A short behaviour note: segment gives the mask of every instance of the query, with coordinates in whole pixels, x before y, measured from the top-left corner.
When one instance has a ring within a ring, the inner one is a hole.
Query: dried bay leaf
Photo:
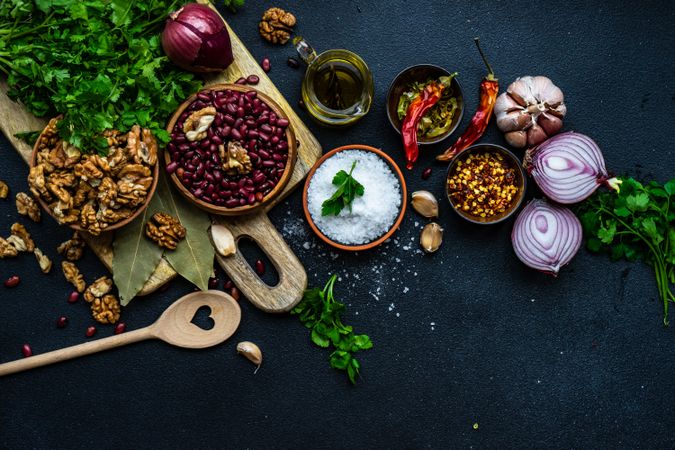
[[[126,306],[142,288],[160,262],[164,250],[145,237],[145,223],[154,213],[163,209],[162,199],[156,194],[151,200],[146,210],[133,221],[116,232],[113,244],[113,258],[112,269],[114,282],[118,289],[121,305]]]
[[[175,271],[202,290],[208,290],[208,280],[213,274],[213,264],[215,253],[214,247],[211,243],[208,230],[211,225],[211,221],[208,214],[194,206],[181,196],[172,192],[168,178],[161,172],[156,195],[160,196],[164,207],[163,211],[179,219],[186,231],[186,238],[179,243],[176,251],[166,251],[164,256]]]

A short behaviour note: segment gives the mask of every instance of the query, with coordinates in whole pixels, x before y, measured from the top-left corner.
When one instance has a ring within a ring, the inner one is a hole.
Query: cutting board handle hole
[[[261,260],[264,265],[264,274],[260,277],[264,283],[271,287],[273,287],[277,285],[279,281],[279,275],[274,265],[265,253],[257,243],[257,242],[250,238],[242,236],[238,241],[238,249],[244,257],[250,266],[252,271],[255,273],[256,261]]]
[[[212,311],[210,307],[206,305],[202,305],[204,306],[199,307],[192,318],[191,323],[202,329],[206,331],[213,329],[215,323],[211,316]]]

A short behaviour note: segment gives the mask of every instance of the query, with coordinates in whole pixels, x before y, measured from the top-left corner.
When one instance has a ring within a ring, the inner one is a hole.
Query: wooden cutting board
[[[303,267],[268,220],[264,212],[254,216],[234,219],[218,217],[213,219],[230,227],[237,236],[252,237],[272,260],[279,274],[280,282],[276,287],[270,287],[261,282],[250,269],[239,252],[234,258],[218,259],[220,263],[240,288],[246,297],[263,310],[276,312],[288,310],[297,300],[298,292],[305,288],[306,276]],[[302,121],[231,28],[226,23],[231,38],[234,61],[228,69],[221,73],[207,78],[205,85],[233,82],[243,76],[254,74],[261,78],[257,88],[277,102],[288,115],[298,143],[298,159],[288,185],[279,197],[267,207],[267,211],[278,203],[299,185],[322,153],[321,145]],[[48,120],[36,118],[22,106],[7,97],[7,85],[4,79],[0,81],[0,129],[24,160],[28,163],[33,148],[13,136],[18,132],[42,130]],[[112,264],[114,231],[96,237],[86,234],[82,237],[110,271]],[[158,266],[138,295],[146,295],[157,289],[178,275],[163,258]]]

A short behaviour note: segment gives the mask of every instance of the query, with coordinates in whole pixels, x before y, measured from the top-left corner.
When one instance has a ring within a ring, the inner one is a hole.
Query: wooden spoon
[[[160,339],[175,346],[198,349],[214,346],[225,341],[234,334],[240,322],[241,312],[238,303],[230,296],[220,291],[211,290],[203,292],[193,292],[179,299],[169,306],[155,323],[147,327],[86,343],[6,363],[0,365],[0,376],[6,375],[122,346],[128,344],[152,338]],[[199,308],[206,306],[211,309],[210,317],[215,325],[210,329],[205,330],[191,322]]]

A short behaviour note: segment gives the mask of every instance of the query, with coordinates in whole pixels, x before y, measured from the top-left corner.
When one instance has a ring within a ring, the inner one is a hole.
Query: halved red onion
[[[525,157],[525,163],[529,173],[546,196],[559,203],[566,204],[571,204],[579,202],[590,196],[600,185],[604,184],[614,188],[613,180],[609,180],[603,156],[598,146],[592,139],[585,135],[573,132],[566,132],[552,137],[541,144],[527,151]]]
[[[572,211],[565,207],[552,204],[542,199],[534,199],[522,210],[515,221],[512,233],[512,242],[515,253],[522,262],[528,266],[546,273],[556,276],[560,268],[570,262],[581,246],[582,240],[582,227],[579,220]]]
[[[222,71],[232,63],[234,58],[232,51],[230,38],[224,22],[217,12],[208,6],[195,3],[189,3],[170,14],[162,35],[162,45],[165,52],[173,63],[186,70],[194,72],[207,72]]]

